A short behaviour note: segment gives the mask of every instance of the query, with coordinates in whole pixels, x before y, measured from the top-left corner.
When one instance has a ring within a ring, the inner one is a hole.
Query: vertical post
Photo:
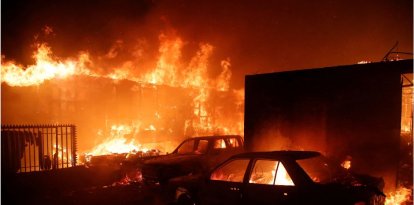
[[[30,129],[28,128],[23,128],[23,134],[26,142],[28,139],[28,149],[29,147],[28,153],[28,157],[29,161],[28,162],[28,168],[30,173],[31,169],[32,159],[31,146],[31,142]]]
[[[45,166],[44,157],[44,151],[43,147],[44,149],[43,137],[41,129],[43,129],[43,128],[38,126],[37,129],[37,136],[39,140],[38,152],[39,160],[39,169],[38,169],[39,171],[43,170]]]
[[[53,141],[56,134],[53,127],[51,126],[53,125],[49,125],[50,137],[50,147],[51,161],[53,162],[52,164],[54,163],[53,159],[54,151],[56,143]]]
[[[6,135],[2,137],[8,137],[6,138],[8,146],[8,150],[6,150],[9,157],[7,166],[9,166],[9,168],[15,167],[15,166],[17,163],[17,160],[19,164],[20,166],[20,161],[18,161],[21,158],[16,159],[16,162],[13,158],[13,156],[16,156],[15,145],[17,141],[13,137],[13,132],[9,130],[5,129],[8,131]],[[15,150],[14,151],[14,152],[11,151]],[[9,171],[11,170],[6,170]],[[14,144],[14,148],[13,146]],[[18,154],[17,156],[19,156]],[[14,140],[16,141],[13,141]]]
[[[34,144],[33,149],[33,171],[36,171],[36,145],[37,145],[36,141],[36,137],[34,133],[34,126],[31,126],[29,129],[29,135],[31,138],[32,141],[33,139],[33,146]]]
[[[26,141],[24,132],[24,128],[23,131],[20,131],[20,129],[17,130],[19,130],[18,134],[19,134],[19,139],[21,135],[22,137],[22,141],[21,141],[23,144],[23,153],[22,153],[24,157],[24,166],[25,164],[24,168],[25,172],[27,171],[27,164],[26,149]],[[30,158],[29,156],[29,160],[30,162]],[[21,132],[23,133],[20,134],[20,132]]]
[[[49,136],[48,127],[47,126],[45,127],[46,131],[45,135],[46,137],[46,155],[50,156],[49,155]]]
[[[55,142],[55,154],[53,154],[53,160],[55,164],[55,168],[58,169],[59,167],[58,152],[59,154],[58,149],[58,130],[57,126],[53,126],[53,129],[55,129],[55,137],[56,135]]]
[[[65,144],[66,152],[66,167],[69,167],[69,153],[68,138],[68,125],[65,125],[65,129],[66,145]]]
[[[76,166],[77,160],[76,152],[77,150],[77,144],[76,131],[76,127],[73,125],[71,125],[72,131],[71,130],[72,142],[72,154],[73,162],[73,166]]]
[[[61,146],[61,163],[63,169],[64,166],[64,158],[63,160],[64,156],[64,152],[63,139],[63,129],[62,125],[59,125],[61,138],[61,144],[60,142]]]
[[[54,167],[55,169],[54,153],[54,145],[52,144],[56,144],[53,141],[54,135],[57,133],[54,133],[54,127],[53,129],[52,125],[48,125],[48,127],[50,134],[50,148],[51,160],[52,168]]]
[[[23,171],[23,167],[25,169],[25,167],[26,166],[22,167],[21,156],[23,157],[24,165],[25,165],[25,158],[24,154],[20,153],[22,152],[21,147],[22,147],[21,144],[20,136],[19,131],[18,129],[14,130],[12,128],[13,132],[12,136],[14,139],[12,140],[17,140],[14,142],[16,142],[14,146],[16,148],[18,155],[17,154],[18,158],[19,159],[15,159],[18,160],[18,164],[19,164],[20,171]]]
[[[71,139],[71,152],[72,162],[72,166],[74,166],[74,160],[75,160],[73,152],[74,152],[74,132],[73,125],[70,125],[70,131],[71,137],[70,135]]]

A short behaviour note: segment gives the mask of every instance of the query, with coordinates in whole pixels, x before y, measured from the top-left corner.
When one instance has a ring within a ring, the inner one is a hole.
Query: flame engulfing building
[[[173,33],[159,35],[160,44],[156,60],[147,69],[140,69],[140,63],[132,60],[124,62],[117,66],[112,66],[100,62],[106,59],[83,52],[76,58],[63,58],[53,55],[52,48],[45,43],[36,44],[33,56],[34,64],[25,66],[10,60],[2,60],[2,124],[76,124],[79,142],[78,147],[80,152],[90,152],[94,154],[123,153],[134,150],[139,151],[153,148],[168,152],[186,136],[226,133],[241,134],[243,129],[243,90],[232,90],[229,85],[231,74],[229,59],[221,60],[216,67],[220,67],[222,71],[213,75],[208,72],[210,56],[213,52],[213,46],[207,43],[201,44],[193,57],[185,61],[181,56],[184,44],[181,38]]]
[[[305,150],[317,150],[322,152],[336,160],[340,163],[345,160],[349,160],[348,164],[356,172],[367,173],[385,178],[386,189],[395,187],[398,183],[402,183],[403,176],[400,176],[402,163],[408,163],[408,177],[412,184],[412,140],[404,138],[412,135],[412,60],[397,61],[365,64],[264,74],[245,76],[245,140],[247,149],[252,150],[294,149]],[[407,80],[407,75],[411,80],[408,92],[408,97],[402,94],[405,87],[401,84]],[[407,146],[411,147],[411,151],[405,153],[411,160],[404,162],[402,152]],[[407,130],[411,134],[406,135]]]
[[[237,93],[210,90],[208,100],[202,101],[194,101],[198,94],[198,90],[187,88],[180,88],[160,85],[139,83],[127,80],[115,82],[110,79],[78,76],[68,79],[52,80],[37,86],[23,87],[13,87],[2,84],[2,123],[11,124],[56,123],[73,123],[77,125],[80,150],[86,151],[105,141],[118,140],[126,140],[122,142],[112,141],[112,147],[121,142],[124,146],[129,145],[138,150],[142,144],[150,145],[150,148],[158,148],[164,151],[170,151],[169,144],[159,142],[180,142],[186,136],[220,133],[235,131],[226,129],[226,124],[229,128],[242,121],[242,104],[236,105],[239,101]],[[119,146],[109,150],[95,149],[93,154],[119,153],[131,151],[130,147],[124,147]],[[242,128],[236,126],[236,130]]]

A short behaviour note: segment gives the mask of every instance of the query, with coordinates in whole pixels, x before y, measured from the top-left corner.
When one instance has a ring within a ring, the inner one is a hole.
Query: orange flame
[[[133,155],[139,152],[153,154],[155,153],[148,153],[152,150],[156,150],[157,154],[169,152],[175,148],[176,144],[169,141],[158,143],[155,142],[142,144],[134,138],[139,127],[138,125],[112,125],[110,131],[109,136],[105,136],[102,131],[97,134],[105,139],[97,145],[92,149],[89,152],[85,153],[85,156],[94,156],[112,154],[123,154],[127,153],[126,158],[130,156],[129,154]],[[153,131],[157,130],[153,124],[148,126],[142,130],[149,131]]]
[[[135,144],[134,140],[130,140],[130,142],[125,136],[125,135],[130,134],[132,130],[130,126],[122,125],[113,125],[111,128],[111,135],[110,137],[105,139],[105,141],[98,145],[89,153],[88,154],[96,156],[97,155],[101,155],[115,153],[128,153],[134,151],[147,151],[148,149],[143,148],[140,146]]]
[[[177,37],[170,37],[162,34],[158,37],[161,42],[161,45],[159,49],[160,56],[157,63],[156,68],[151,72],[143,76],[142,81],[152,84],[164,85],[175,86],[177,85],[177,65],[179,64],[179,60],[181,56],[181,50],[183,46],[183,43],[181,39]]]
[[[401,118],[401,132],[404,133],[408,133],[408,134],[412,132],[413,124],[412,120],[413,118],[413,109],[412,109],[414,101],[413,96],[414,89],[413,86],[402,87],[402,99]]]
[[[341,165],[342,167],[346,169],[350,169],[351,167],[351,161],[350,160],[346,160],[342,162]]]
[[[385,201],[385,205],[400,205],[404,204],[409,201],[412,194],[412,190],[404,187],[401,187],[396,190],[396,191],[386,194],[387,196]]]
[[[292,180],[286,170],[282,163],[279,163],[279,169],[278,167],[276,177],[275,184],[278,185],[294,185],[293,181]]]
[[[33,57],[36,61],[36,64],[30,66],[25,69],[24,70],[22,66],[14,64],[14,62],[8,62],[2,63],[2,81],[12,86],[27,86],[39,84],[49,79],[56,78],[62,78],[71,75],[75,74],[76,62],[74,61],[65,61],[67,62],[54,61],[51,57],[51,49],[45,44],[39,44],[36,51],[34,52]]]
[[[225,60],[223,60],[221,61],[221,65],[223,69],[223,70],[219,76],[217,80],[217,89],[221,91],[228,91],[229,89],[229,84],[231,77],[232,73],[230,69],[231,64],[229,59]]]
[[[186,68],[181,61],[181,52],[184,43],[180,38],[174,35],[168,36],[162,33],[159,38],[161,44],[159,50],[159,56],[155,67],[152,71],[141,76],[135,76],[129,71],[133,67],[137,67],[128,61],[116,69],[112,69],[113,72],[106,74],[99,74],[92,69],[93,65],[90,56],[87,52],[81,52],[79,56],[75,59],[68,59],[62,60],[54,56],[51,48],[45,43],[38,43],[32,57],[36,62],[32,65],[25,67],[12,61],[7,61],[2,55],[1,81],[6,83],[11,86],[27,86],[38,85],[47,80],[56,79],[60,79],[75,75],[83,75],[107,78],[118,80],[125,79],[137,82],[160,85],[166,85],[174,87],[195,88],[204,88],[220,90],[224,90],[228,89],[228,82],[231,78],[230,63],[228,59],[221,62],[223,71],[220,75],[215,85],[214,80],[209,80],[207,75],[208,61],[212,53],[213,47],[209,43],[201,44],[199,50],[189,63]]]
[[[271,185],[275,184],[276,185],[285,185],[290,186],[295,184],[293,182],[286,170],[283,164],[277,161],[275,161],[270,164],[267,164],[266,168],[259,169],[262,170],[254,173],[253,173],[249,181],[249,183],[267,184]]]

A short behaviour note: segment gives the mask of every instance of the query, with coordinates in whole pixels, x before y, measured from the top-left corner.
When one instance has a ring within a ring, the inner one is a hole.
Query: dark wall
[[[277,149],[316,150],[325,154],[340,162],[347,156],[352,156],[352,170],[384,177],[388,183],[395,184],[395,178],[398,164],[400,140],[401,100],[401,71],[412,69],[412,60],[404,61],[366,64],[265,74],[246,76],[245,103],[245,141],[247,150],[273,150]]]

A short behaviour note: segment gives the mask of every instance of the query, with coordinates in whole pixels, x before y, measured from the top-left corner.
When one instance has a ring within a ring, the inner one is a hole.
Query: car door
[[[242,199],[245,204],[288,204],[296,197],[297,189],[285,167],[282,162],[276,160],[266,159],[258,159],[253,162],[253,164],[249,174],[248,181],[242,193]]]
[[[241,194],[243,187],[243,182],[245,175],[245,173],[249,163],[249,159],[232,159],[215,169],[211,174],[208,181],[205,185],[205,189],[203,190],[201,202],[203,204],[241,204]]]
[[[231,151],[232,150],[226,143],[225,139],[221,138],[210,139],[209,149],[208,153],[206,156],[205,164],[207,168],[211,169],[228,159],[232,154]]]

